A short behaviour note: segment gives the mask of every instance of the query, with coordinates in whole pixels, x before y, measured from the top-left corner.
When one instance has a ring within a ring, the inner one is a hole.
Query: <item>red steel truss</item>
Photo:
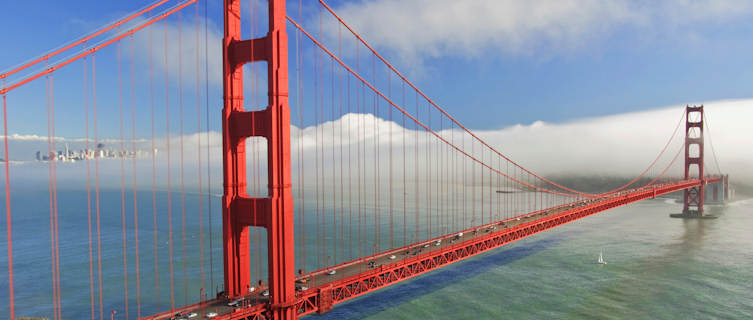
[[[300,293],[292,302],[297,317],[317,312],[322,313],[329,311],[335,305],[450,264],[500,247],[547,230],[614,208],[678,191],[685,190],[709,183],[718,183],[723,181],[723,177],[709,177],[702,180],[694,179],[654,185],[650,187],[623,192],[585,202],[580,201],[545,210],[539,213],[555,210],[560,212],[509,228],[503,229],[410,258],[363,272],[350,277],[327,283]],[[222,315],[216,319],[279,319],[272,313],[276,310],[272,304],[259,304],[235,309],[231,314]],[[483,229],[516,219],[512,218],[472,228]],[[159,315],[154,319],[161,319]],[[190,307],[184,310],[194,309]]]

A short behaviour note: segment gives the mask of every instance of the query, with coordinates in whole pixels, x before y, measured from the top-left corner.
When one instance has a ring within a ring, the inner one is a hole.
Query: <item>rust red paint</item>
[[[338,304],[453,263],[500,247],[536,234],[607,210],[643,200],[709,183],[717,183],[722,181],[722,177],[709,177],[702,180],[697,179],[676,181],[633,191],[623,194],[604,197],[600,200],[584,206],[571,208],[563,212],[532,221],[470,240],[452,245],[439,250],[429,252],[396,263],[371,270],[308,290],[294,300],[294,309],[298,316],[326,312]],[[223,315],[222,319],[277,319],[271,316],[274,310],[268,303],[237,310],[234,314]],[[498,224],[499,222],[515,220],[511,218],[472,228],[475,229]],[[555,208],[570,207],[566,204]]]
[[[284,0],[269,0],[269,31],[265,37],[248,40],[241,39],[241,17],[240,0],[224,0],[223,78],[224,97],[223,120],[223,172],[224,184],[223,207],[223,249],[225,294],[230,298],[245,295],[250,287],[249,226],[262,227],[267,230],[269,288],[270,294],[269,315],[275,319],[295,319],[298,315],[294,312],[295,292],[293,210],[293,201],[291,189],[290,138],[290,112],[288,102],[288,71],[287,40]],[[245,139],[249,137],[262,137],[268,140],[268,198],[250,198],[247,192]],[[257,61],[267,61],[268,75],[268,107],[261,111],[245,111],[243,107],[243,96],[242,65]]]
[[[704,175],[704,141],[703,130],[704,126],[703,121],[704,116],[703,109],[703,105],[699,106],[686,106],[685,153],[685,167],[684,176],[685,180],[692,179],[701,179]],[[703,183],[691,188],[685,189],[684,194],[684,198],[683,214],[696,215],[703,215],[703,208],[705,184]],[[698,146],[698,155],[691,154],[689,148],[694,145]],[[691,131],[697,127],[698,136],[691,136]],[[691,171],[693,167],[697,168],[697,175],[693,175]]]

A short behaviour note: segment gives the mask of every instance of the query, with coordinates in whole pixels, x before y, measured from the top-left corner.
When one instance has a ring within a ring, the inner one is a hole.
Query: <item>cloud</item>
[[[670,106],[652,110],[579,120],[565,123],[549,123],[538,121],[528,125],[520,124],[495,130],[474,130],[474,132],[499,151],[525,167],[545,176],[554,177],[595,175],[631,178],[641,173],[656,157],[668,141],[684,112],[684,106]],[[373,167],[374,143],[378,142],[381,174],[387,171],[389,143],[392,139],[393,162],[396,168],[402,168],[403,153],[409,166],[413,165],[416,154],[422,159],[426,156],[428,142],[434,143],[435,152],[441,144],[438,139],[422,131],[415,131],[409,122],[406,129],[396,123],[377,118],[370,114],[348,114],[336,120],[298,130],[294,126],[291,135],[293,161],[304,163],[304,171],[313,174],[317,160],[327,173],[331,167],[347,166],[347,161],[340,162],[340,149],[347,155],[349,150],[354,162],[361,147],[361,161]],[[748,169],[753,160],[753,149],[744,146],[753,145],[753,135],[749,134],[747,119],[753,116],[753,100],[725,100],[705,103],[705,114],[707,123],[705,153],[707,174],[716,174],[717,169],[713,151],[717,156],[722,173],[730,173],[734,181],[753,184],[753,173]],[[482,154],[478,143],[471,149],[471,138],[457,130],[442,130],[439,135],[453,141],[467,152],[496,166],[500,162],[496,156],[491,156],[487,150]],[[684,146],[684,123],[680,123],[677,133],[649,176],[656,176]],[[683,154],[682,152],[666,175],[678,177],[683,175]],[[373,178],[375,173],[370,169],[365,172],[365,178]],[[404,152],[402,136],[406,133],[406,147]],[[402,171],[396,169],[395,176],[400,178]],[[423,160],[419,163],[422,169],[426,164]],[[506,168],[503,160],[501,170]],[[447,148],[444,152],[455,152]],[[317,154],[321,159],[314,159]]]
[[[553,124],[538,122],[527,126],[519,125],[500,130],[476,132],[494,144],[501,151],[535,171],[552,176],[572,174],[577,175],[593,174],[632,177],[640,173],[656,156],[666,143],[684,110],[683,105],[653,110],[580,120],[559,124]],[[708,129],[705,133],[705,156],[707,173],[717,173],[711,149],[712,143],[719,160],[721,170],[732,175],[736,179],[753,182],[753,173],[749,172],[746,163],[753,163],[753,150],[739,147],[753,144],[753,136],[745,133],[747,125],[742,118],[753,114],[753,100],[731,100],[705,103],[705,112]],[[678,133],[657,167],[662,168],[683,145],[683,123]],[[680,154],[676,164],[682,165],[684,154]],[[682,171],[673,171],[676,176]],[[681,169],[681,165],[672,168]]]
[[[748,0],[658,1],[600,0],[549,0],[527,1],[503,0],[421,0],[411,1],[389,0],[367,0],[344,3],[334,8],[351,26],[373,45],[394,52],[404,59],[419,60],[424,57],[456,56],[467,57],[479,56],[486,50],[495,50],[511,54],[530,54],[540,47],[544,50],[561,49],[568,50],[579,47],[592,40],[607,37],[622,27],[638,28],[642,33],[652,33],[663,28],[692,27],[697,24],[714,24],[751,16],[753,9],[753,1]],[[337,28],[327,28],[329,32],[336,36]]]
[[[548,177],[585,176],[635,177],[647,167],[664,146],[684,111],[684,106],[672,106],[653,110],[586,119],[557,124],[538,121],[528,125],[516,125],[496,130],[473,131],[496,149],[527,168]],[[294,184],[300,183],[311,188],[319,181],[328,185],[339,181],[340,171],[355,184],[359,164],[363,181],[373,181],[378,174],[385,187],[389,171],[390,140],[392,145],[393,178],[400,182],[404,160],[407,168],[406,176],[409,181],[424,180],[436,173],[425,171],[431,161],[433,169],[438,158],[451,159],[447,154],[454,154],[457,160],[466,158],[442,143],[436,138],[407,122],[407,130],[397,123],[378,118],[371,114],[350,113],[331,121],[303,128],[291,127],[291,153]],[[753,161],[753,135],[749,134],[747,119],[753,118],[753,100],[728,100],[705,103],[706,121],[709,126],[706,132],[706,173],[717,173],[711,148],[712,143],[722,171],[731,175],[733,181],[753,185],[753,173],[748,169]],[[221,177],[221,134],[213,132],[200,132],[202,169],[198,170],[198,133],[183,135],[183,159],[187,184],[195,184],[198,177],[195,172],[206,172],[206,151],[211,152],[213,177]],[[506,164],[487,150],[482,153],[478,143],[472,144],[470,137],[457,130],[442,130],[439,134],[475,156],[503,171],[514,172]],[[247,168],[249,175],[258,169],[260,185],[266,185],[266,144],[259,138],[247,141]],[[23,139],[11,139],[12,160],[32,160],[32,146],[46,151],[46,137],[29,136]],[[670,162],[678,150],[682,150],[684,124],[680,124],[680,129],[665,153],[649,176],[654,176]],[[170,138],[172,179],[179,178],[181,136],[175,135]],[[163,136],[154,142],[159,151],[156,160],[161,184],[164,184],[167,161],[166,141]],[[119,182],[119,161],[102,160],[100,174]],[[141,184],[150,184],[151,157],[138,162],[137,170],[146,180]],[[667,175],[681,177],[683,158],[681,154]],[[151,141],[139,141],[136,149],[149,150]],[[84,169],[83,164],[62,164],[69,167],[71,172]],[[72,179],[81,179],[83,172],[67,174]],[[77,141],[81,139],[64,138],[60,141]],[[80,144],[71,143],[72,148],[81,148]],[[472,161],[466,161],[470,173]],[[317,175],[328,178],[317,181]],[[119,145],[107,145],[117,149]]]
[[[22,141],[47,142],[49,138],[46,136],[42,136],[34,134],[29,134],[27,135],[14,133],[8,136],[8,141]],[[57,136],[59,137],[49,137],[59,143],[72,142],[83,143],[87,142],[85,138],[69,138],[63,137]],[[99,140],[100,143],[118,143],[122,140],[118,139],[108,139]],[[144,139],[136,139],[135,142],[140,143],[148,142]],[[90,137],[89,141],[93,144],[94,143],[94,139]],[[4,136],[0,135],[0,139],[4,138]],[[131,140],[123,140],[129,142],[130,144]]]
[[[199,26],[198,45],[197,43],[195,21],[193,17],[184,17],[179,25],[176,19],[165,20],[155,23],[148,28],[134,34],[138,57],[143,63],[148,64],[151,55],[153,64],[156,68],[156,75],[167,70],[171,76],[175,77],[182,71],[184,85],[193,86],[196,80],[197,58],[199,69],[202,85],[204,80],[205,64],[208,69],[208,80],[211,85],[221,85],[222,63],[222,31],[217,29],[211,20],[208,24],[205,43],[204,25],[206,21],[199,17]],[[179,50],[182,59],[177,59]],[[150,31],[151,33],[151,46],[150,43]]]

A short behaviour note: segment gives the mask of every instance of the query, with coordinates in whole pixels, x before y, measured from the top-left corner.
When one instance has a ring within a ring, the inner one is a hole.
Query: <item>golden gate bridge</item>
[[[221,42],[222,80],[221,146],[212,144],[209,67],[207,2],[159,0],[105,27],[0,74],[3,108],[5,209],[8,271],[8,314],[13,320],[25,302],[16,299],[19,269],[14,269],[14,236],[49,231],[52,318],[66,318],[62,280],[68,271],[61,267],[60,223],[68,211],[59,205],[58,168],[66,168],[53,157],[46,164],[50,224],[13,229],[13,221],[31,200],[13,195],[14,154],[9,152],[8,128],[25,125],[8,116],[8,108],[25,108],[24,90],[44,98],[48,153],[54,155],[62,139],[56,135],[55,105],[64,104],[63,122],[84,128],[81,184],[88,232],[75,231],[88,244],[81,255],[88,268],[88,318],[114,317],[156,319],[211,317],[222,319],[293,319],[313,313],[325,313],[338,304],[431,271],[573,221],[620,206],[672,193],[682,192],[683,212],[671,216],[683,218],[708,218],[703,209],[704,199],[727,200],[728,177],[722,174],[714,153],[715,174],[709,175],[704,160],[704,129],[709,133],[702,106],[687,106],[664,147],[642,172],[620,187],[589,193],[557,183],[520,165],[456,120],[381,55],[323,0],[306,5],[306,10],[319,10],[314,19],[304,19],[302,1],[292,11],[283,0],[269,0],[266,7],[252,1],[242,9],[240,0],[223,0],[224,32]],[[221,219],[222,285],[214,286],[213,259],[211,163],[221,149],[222,176]],[[121,156],[108,160],[88,152],[106,140],[117,145]],[[104,279],[108,262],[122,261],[122,279],[116,284]],[[104,200],[107,178],[99,177],[111,169],[120,198]],[[126,156],[146,146],[151,151],[145,160]],[[107,213],[118,215],[113,227],[105,225]],[[186,228],[192,221],[198,224],[198,237]],[[105,253],[108,247],[121,247],[120,256]],[[119,229],[119,237],[109,237],[102,231]],[[65,114],[84,112],[77,123]],[[145,51],[144,61],[137,60],[136,49]],[[149,214],[152,221],[139,221],[140,214]],[[183,42],[190,42],[194,50],[185,51]]]

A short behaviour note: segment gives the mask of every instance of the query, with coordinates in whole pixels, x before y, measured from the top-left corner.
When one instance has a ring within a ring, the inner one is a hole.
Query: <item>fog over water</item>
[[[596,175],[623,178],[635,177],[647,167],[667,142],[684,111],[684,106],[671,106],[651,110],[585,119],[562,123],[537,122],[506,127],[495,130],[472,130],[496,149],[530,170],[551,177]],[[376,140],[380,151],[380,165],[386,164],[391,136],[395,161],[413,162],[415,149],[422,155],[429,141],[434,149],[440,145],[437,138],[417,130],[409,121],[404,130],[400,124],[376,118],[370,114],[355,114],[351,113],[332,121],[300,129],[293,125],[291,132],[291,145],[294,179],[298,178],[298,162],[311,163],[316,154],[326,154],[318,165],[324,167],[345,166],[347,158],[340,162],[339,152],[351,153],[355,162],[359,143],[364,143],[363,157],[373,159],[373,147]],[[722,172],[730,174],[732,183],[753,185],[753,170],[749,170],[753,157],[753,135],[749,131],[747,119],[753,118],[753,100],[726,100],[705,103],[706,124],[706,173],[717,173],[717,165],[712,152],[712,144]],[[211,152],[212,177],[221,177],[221,135],[216,132],[201,132],[199,142],[197,133],[187,134],[183,137],[184,178],[190,187],[195,187],[199,170],[206,176],[207,151]],[[24,176],[23,183],[35,180],[47,180],[48,173],[32,161],[39,150],[44,154],[48,148],[46,134],[26,135],[10,134],[10,160],[25,162],[11,166],[11,177]],[[85,176],[85,167],[81,161],[77,163],[59,163],[58,168],[58,181],[80,182]],[[100,160],[100,174],[107,178],[101,183],[107,184],[120,176],[120,162],[116,159]],[[656,167],[664,168],[681,148],[684,124],[683,123]],[[471,148],[471,138],[457,131],[444,129],[438,133],[444,137],[455,138],[455,144],[463,147],[469,153],[478,156],[480,148],[476,142],[475,153]],[[167,165],[167,147],[163,136],[155,139],[157,172],[165,173]],[[180,137],[172,133],[170,144],[171,173],[178,174]],[[84,149],[85,141],[80,137],[58,137],[55,148],[62,151],[67,143],[72,150]],[[151,173],[151,156],[137,159],[137,171],[144,181],[139,183],[152,183],[146,173]],[[247,144],[250,153],[265,155],[266,145],[259,140],[248,139]],[[151,151],[151,139],[140,137],[135,144],[137,150]],[[119,149],[120,142],[114,137],[100,137],[108,149]],[[667,176],[681,175],[681,155]],[[263,164],[264,156],[248,156],[249,168],[253,168],[257,159]],[[202,170],[198,169],[197,147],[201,143]],[[482,158],[493,164],[498,160],[487,153]],[[312,181],[314,170],[304,170],[310,177],[304,181]],[[131,141],[126,141],[125,148],[131,150]],[[126,173],[130,176],[131,164],[126,167]],[[374,173],[365,171],[365,179]],[[337,154],[333,161],[332,152]]]
[[[375,319],[468,317],[472,318],[527,317],[556,318],[598,318],[607,313],[615,317],[656,318],[696,317],[743,318],[753,315],[753,300],[748,289],[751,285],[750,220],[753,204],[741,197],[726,206],[706,206],[710,212],[721,215],[717,220],[689,221],[668,218],[668,214],[679,212],[682,206],[670,199],[649,200],[599,214],[415,279],[338,308],[324,318]],[[641,172],[663,147],[682,114],[684,105],[654,110],[554,124],[543,122],[475,132],[496,148],[531,170],[553,177],[588,176],[632,177]],[[361,250],[368,253],[377,241],[381,250],[389,246],[388,208],[385,183],[379,199],[365,199],[363,213],[368,222],[363,239],[352,248],[328,228],[324,250],[313,238],[318,230],[317,217],[345,227],[344,211],[333,203],[352,195],[348,189],[332,198],[327,192],[320,208],[312,191],[315,185],[312,154],[323,154],[325,173],[338,166],[340,148],[355,150],[359,142],[372,147],[378,131],[381,150],[388,150],[391,130],[394,143],[402,143],[403,128],[368,115],[349,114],[335,121],[291,131],[294,186],[297,214],[305,207],[306,221],[296,220],[296,231],[307,230],[309,242],[297,235],[297,265],[311,271],[325,266],[328,255],[337,262],[353,258]],[[156,140],[156,201],[158,241],[153,244],[152,229],[151,156],[135,159],[140,229],[143,313],[163,310],[169,301],[167,226],[173,226],[176,261],[180,261],[181,211],[186,208],[188,278],[199,279],[199,215],[207,229],[210,198],[196,196],[199,169],[202,173],[204,192],[207,186],[205,145],[210,144],[213,194],[221,194],[220,135],[210,131],[208,140],[202,132],[202,167],[198,168],[197,135],[183,136],[186,195],[185,206],[181,203],[179,150],[180,136],[170,138],[171,199],[166,195],[167,155],[165,139]],[[17,270],[16,302],[23,315],[51,315],[48,183],[48,163],[32,160],[36,151],[47,150],[46,136],[11,136],[11,194],[14,223],[14,264]],[[87,233],[86,161],[57,163],[64,318],[87,318],[89,310],[88,238]],[[455,195],[466,189],[471,193],[467,206],[470,217],[460,225],[452,225],[451,210],[441,212],[435,208],[453,208],[452,198],[435,192],[434,228],[426,231],[424,202],[415,212],[410,182],[405,192],[399,185],[394,188],[398,203],[404,193],[408,199],[406,215],[420,218],[421,229],[413,235],[414,219],[408,219],[408,233],[404,239],[399,223],[395,236],[396,245],[499,218],[523,213],[524,207],[507,207],[513,198],[528,198],[527,193],[498,194],[483,185],[439,191]],[[751,184],[751,173],[746,165],[752,163],[751,136],[746,130],[746,121],[753,116],[753,100],[706,102],[707,119],[720,167],[736,183]],[[122,309],[121,160],[101,158],[98,162],[100,172],[105,309]],[[214,246],[209,245],[208,229],[204,230],[205,254],[214,258],[212,279],[207,275],[207,292],[221,283],[220,198],[214,195],[211,200]],[[133,201],[132,184],[133,159],[124,159],[125,204],[131,293],[135,289]],[[406,161],[413,165],[417,137],[419,154],[423,159],[426,140],[435,138],[406,130]],[[201,291],[199,282],[190,282],[183,297],[182,268],[176,272],[176,302],[196,301]],[[159,251],[160,307],[154,305],[153,246]],[[64,137],[56,142],[58,151],[67,143],[71,149],[83,148],[79,137]],[[0,274],[7,274],[6,245],[0,245]],[[682,136],[676,136],[664,157],[672,156],[682,145]],[[264,155],[264,146],[248,143],[249,155]],[[602,267],[592,264],[602,249],[609,264]],[[373,172],[365,171],[362,184],[371,192]],[[0,290],[0,309],[7,309],[7,290]],[[148,151],[152,141],[138,140],[135,148]],[[107,137],[106,148],[119,148],[120,141]],[[349,141],[340,139],[340,128],[352,130]],[[707,170],[715,172],[708,143]],[[489,207],[470,205],[484,195]],[[172,200],[172,223],[166,218],[168,199]],[[253,277],[264,279],[265,270],[252,270]],[[255,156],[249,156],[249,173],[253,172]],[[252,237],[262,242],[265,233],[259,232]],[[298,162],[308,166],[299,176]],[[298,181],[307,193],[299,197]],[[380,166],[385,164],[385,152],[380,152]],[[309,252],[305,264],[302,258],[304,247]],[[6,277],[0,277],[0,287],[6,287]],[[445,301],[469,301],[459,306]],[[453,132],[444,130],[440,135],[453,137]],[[379,215],[378,229],[370,224]],[[426,176],[419,176],[419,182],[426,186]],[[396,219],[402,221],[401,204]],[[131,295],[131,312],[136,307]],[[672,174],[680,174],[678,164]],[[264,188],[263,178],[256,188]],[[332,183],[329,175],[325,187]]]

